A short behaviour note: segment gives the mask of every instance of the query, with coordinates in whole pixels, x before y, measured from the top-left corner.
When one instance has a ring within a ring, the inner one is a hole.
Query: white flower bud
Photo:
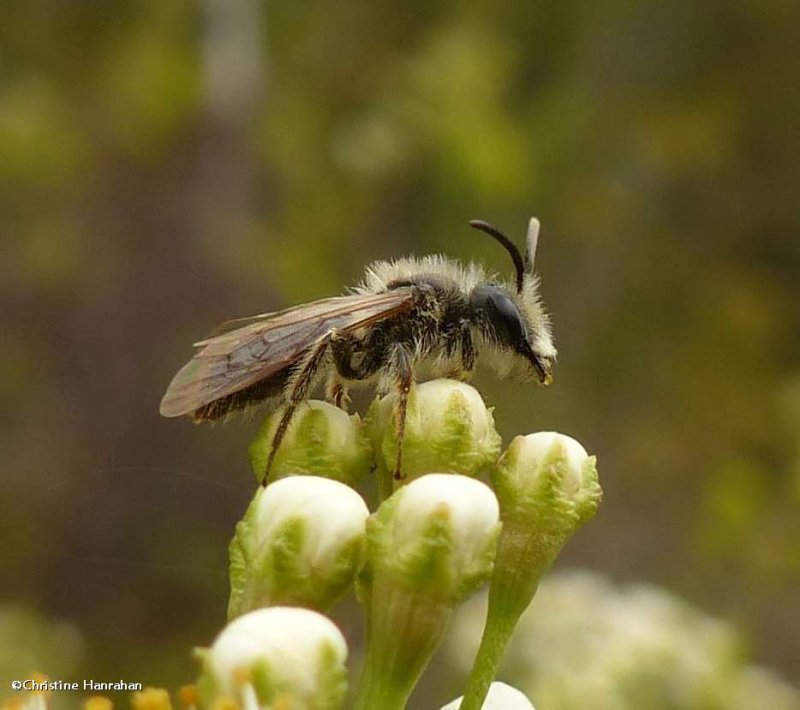
[[[482,642],[467,684],[463,701],[463,710],[479,710],[519,618],[531,602],[542,576],[575,530],[596,512],[601,494],[594,457],[587,455],[585,449],[572,438],[551,431],[515,438],[492,472],[492,480],[500,506],[503,525],[497,546],[495,565],[490,587],[489,606]]]
[[[369,471],[372,465],[373,456],[369,441],[362,429],[360,417],[356,414],[350,415],[326,401],[309,400],[298,406],[271,465],[270,480],[275,480],[289,475],[302,474],[317,475],[348,483],[354,483]],[[258,481],[263,479],[271,450],[273,437],[284,410],[280,409],[266,417],[249,449],[251,465]]]
[[[597,478],[594,456],[589,456],[583,446],[573,438],[554,432],[540,432],[516,437],[500,460],[492,476],[493,483],[502,507],[517,510],[521,506],[529,508],[529,516],[535,516],[542,522],[568,528],[570,533],[575,526],[593,515],[598,505],[601,493]]]
[[[236,534],[230,546],[231,580],[230,618],[261,606],[280,604],[305,606],[321,609],[328,608],[349,589],[363,560],[365,544],[365,525],[369,512],[364,501],[356,491],[342,483],[317,476],[291,476],[277,481],[258,490],[242,521],[237,525]]]
[[[398,500],[393,508],[389,537],[385,542],[387,554],[403,561],[411,555],[411,551],[425,543],[425,536],[441,521],[445,522],[452,543],[450,565],[454,582],[460,575],[467,574],[476,564],[484,566],[487,546],[492,547],[498,530],[499,510],[497,499],[489,487],[477,480],[464,476],[449,474],[429,474],[413,481],[394,494]]]
[[[534,706],[522,692],[513,687],[501,682],[493,682],[490,687],[486,699],[483,704],[482,710],[535,710]],[[459,698],[442,707],[441,710],[460,710],[461,704],[463,698]]]
[[[402,455],[402,475],[408,480],[433,472],[450,472],[474,476],[496,462],[500,451],[501,439],[495,428],[493,417],[477,390],[466,383],[445,379],[437,379],[413,387],[409,395]],[[368,415],[368,426],[380,467],[392,472],[396,465],[398,444],[395,415],[398,394],[393,393],[373,402]]]
[[[509,478],[519,486],[529,486],[533,478],[543,475],[549,465],[553,465],[555,458],[563,469],[561,476],[561,489],[564,495],[570,497],[576,495],[582,486],[584,465],[588,462],[589,456],[583,446],[574,438],[554,432],[538,432],[523,437],[519,437],[512,443],[512,447],[516,447],[517,467],[508,467]]]
[[[204,703],[210,707],[216,698],[227,696],[241,701],[254,691],[260,706],[269,705],[279,696],[292,698],[292,707],[311,707],[323,709],[340,708],[346,689],[346,642],[340,631],[329,619],[311,610],[286,607],[275,607],[250,612],[227,625],[209,648],[202,653],[203,671],[199,684]]]
[[[498,503],[491,489],[480,481],[458,474],[429,474],[411,482],[394,493],[367,522],[367,559],[357,584],[357,591],[367,613],[367,652],[361,687],[356,706],[358,710],[402,708],[421,673],[441,640],[453,610],[463,597],[487,578],[491,572],[497,535],[500,528]]]

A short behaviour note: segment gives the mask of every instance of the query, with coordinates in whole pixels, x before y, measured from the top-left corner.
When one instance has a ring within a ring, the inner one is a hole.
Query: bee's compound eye
[[[473,305],[483,311],[496,332],[498,339],[512,346],[516,347],[528,342],[528,332],[522,316],[514,301],[507,295],[501,287],[489,284],[475,289],[472,296]]]

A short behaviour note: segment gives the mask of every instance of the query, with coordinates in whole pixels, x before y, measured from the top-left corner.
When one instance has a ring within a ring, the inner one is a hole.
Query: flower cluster
[[[403,437],[398,436],[395,395],[375,399],[364,421],[323,402],[302,404],[272,462],[268,484],[257,491],[231,541],[229,624],[208,648],[198,651],[202,666],[195,701],[203,707],[340,709],[346,697],[346,641],[333,623],[322,614],[353,589],[365,611],[367,636],[363,670],[353,703],[358,710],[403,708],[463,599],[488,581],[493,594],[485,634],[489,650],[478,654],[464,697],[449,703],[449,708],[496,708],[528,710],[533,706],[521,692],[492,680],[518,616],[527,608],[540,578],[573,531],[594,513],[601,495],[593,460],[577,442],[559,434],[545,433],[516,438],[504,455],[491,413],[476,390],[460,381],[436,380],[411,388]],[[281,411],[268,415],[249,451],[254,469],[260,481]],[[379,499],[372,511],[353,485],[374,470]],[[391,476],[401,445],[403,479]],[[476,478],[488,473],[491,486]]]
[[[364,421],[322,401],[302,404],[274,457],[270,445],[282,411],[267,416],[249,450],[258,481],[271,458],[270,477],[256,492],[231,540],[228,624],[208,647],[195,651],[201,665],[197,683],[180,689],[181,706],[194,710],[338,710],[350,697],[355,710],[401,710],[466,598],[488,581],[488,593],[468,601],[453,625],[447,651],[467,677],[464,694],[440,710],[534,710],[528,695],[546,708],[742,708],[767,707],[777,710],[799,707],[799,693],[768,671],[744,663],[739,641],[731,628],[694,610],[666,592],[645,586],[620,591],[598,576],[585,573],[551,577],[539,587],[543,575],[573,533],[596,512],[601,493],[594,459],[576,439],[550,431],[516,437],[503,453],[491,413],[476,390],[460,381],[434,380],[410,390],[403,437],[399,436],[395,394],[375,399]],[[367,636],[360,683],[348,691],[347,644],[339,628],[324,615],[337,601],[354,591],[364,611]],[[133,710],[172,710],[168,692],[147,687],[131,696]],[[354,486],[371,473],[376,475],[377,501],[371,507]],[[111,701],[97,696],[86,701],[86,710],[109,710]],[[35,691],[25,707],[47,707],[47,693]],[[494,680],[505,656],[504,675],[516,688]],[[403,478],[391,474],[401,457]]]
[[[800,693],[776,675],[760,667],[749,664],[742,640],[730,624],[705,614],[666,590],[649,585],[617,585],[597,573],[570,571],[547,576],[529,609],[522,615],[502,668],[503,677],[550,710],[648,708],[751,710],[757,708],[792,710],[800,707]],[[466,671],[472,666],[475,650],[480,642],[487,605],[486,595],[477,595],[464,604],[455,620],[444,650],[457,671]]]
[[[216,710],[338,710],[350,696],[356,710],[402,710],[441,641],[455,612],[466,597],[488,582],[490,591],[483,641],[472,666],[464,694],[441,710],[533,710],[523,692],[493,680],[515,626],[532,599],[540,579],[573,532],[595,512],[601,495],[594,460],[575,439],[549,432],[517,437],[503,454],[491,411],[473,387],[453,380],[436,380],[411,388],[401,436],[395,394],[375,399],[364,421],[324,402],[310,401],[300,406],[274,456],[270,448],[282,411],[267,416],[249,450],[259,485],[230,542],[230,591],[227,625],[208,646],[195,651],[201,667],[196,684],[181,689],[180,700],[186,708]],[[356,689],[348,691],[347,644],[340,630],[324,614],[347,593],[354,591],[365,612],[366,642],[360,681]],[[146,687],[131,698],[135,710],[168,710],[172,704],[166,691]],[[374,472],[378,499],[370,506],[354,486]],[[95,698],[91,707],[106,710],[108,700]],[[401,477],[393,476],[397,462],[402,460]],[[266,461],[271,461],[269,479],[263,479]]]

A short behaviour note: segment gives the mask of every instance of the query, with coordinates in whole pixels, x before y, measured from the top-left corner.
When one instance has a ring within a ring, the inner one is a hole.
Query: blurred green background
[[[738,628],[753,658],[800,683],[800,130],[800,4],[787,0],[492,2],[273,2],[254,0],[6,0],[0,9],[0,507],[0,559],[5,607],[3,685],[50,632],[63,648],[42,671],[56,677],[135,680],[174,688],[195,676],[189,648],[209,642],[225,621],[227,542],[254,488],[245,450],[256,421],[207,428],[158,417],[158,401],[174,371],[191,355],[190,344],[219,321],[337,294],[373,259],[436,251],[508,272],[508,259],[497,245],[466,227],[470,218],[491,220],[521,242],[529,215],[542,219],[538,264],[560,351],[554,386],[546,390],[478,377],[505,439],[540,428],[571,433],[599,456],[605,499],[597,517],[572,540],[556,566],[590,568],[618,581],[657,583]],[[336,616],[355,649],[362,633],[356,607],[345,605]],[[452,697],[457,688],[426,684],[423,705]]]

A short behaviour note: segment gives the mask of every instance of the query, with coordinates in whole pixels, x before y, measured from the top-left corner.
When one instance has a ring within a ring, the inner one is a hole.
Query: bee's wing
[[[279,318],[284,319],[290,319],[297,311],[308,308],[311,306],[323,306],[328,303],[340,301],[342,297],[334,297],[327,299],[320,300],[309,304],[304,304],[280,311],[276,312],[269,312],[247,317],[239,318],[226,321],[219,324],[200,341],[193,344],[197,347],[202,346],[207,342],[220,336],[229,333],[233,331],[242,329],[248,326],[263,323],[268,320]]]
[[[196,343],[199,351],[174,377],[161,401],[160,412],[163,416],[172,417],[188,414],[211,402],[236,392],[267,378],[297,362],[305,351],[321,337],[333,329],[346,332],[370,325],[409,309],[413,303],[410,289],[397,289],[377,294],[359,294],[326,299],[278,312],[243,320],[247,324]]]

